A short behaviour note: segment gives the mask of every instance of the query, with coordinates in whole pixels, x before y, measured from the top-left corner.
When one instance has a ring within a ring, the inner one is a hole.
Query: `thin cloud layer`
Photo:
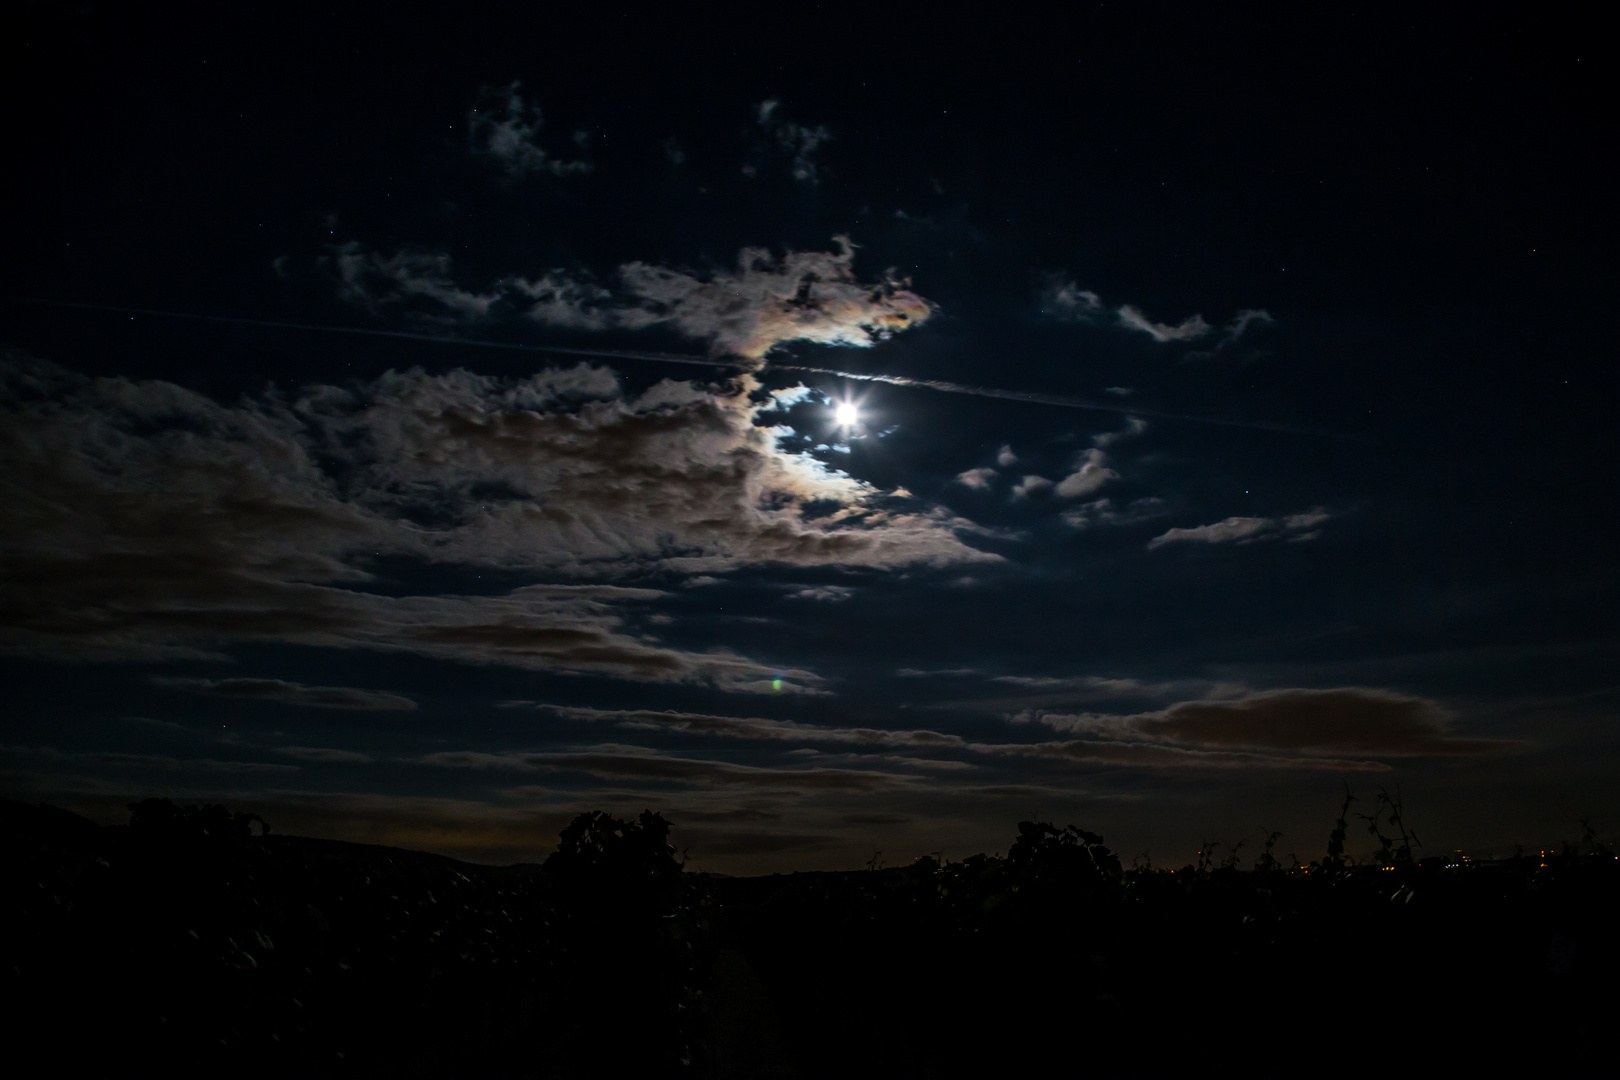
[[[610,710],[579,707],[541,706],[552,713],[572,720],[614,723],[622,727],[678,731],[748,739],[766,739],[799,742],[825,742],[888,747],[961,747],[965,741],[958,736],[922,729],[884,729],[833,727],[754,717],[735,717],[685,712],[649,710]]]
[[[271,701],[294,706],[353,711],[405,711],[417,709],[417,703],[411,698],[391,692],[349,687],[311,686],[279,679],[263,678],[230,678],[224,679],[157,677],[150,680],[156,685],[174,688],[214,697]]]
[[[816,767],[787,769],[739,765],[727,762],[669,756],[637,747],[610,744],[579,751],[489,753],[448,751],[426,755],[416,760],[421,764],[448,768],[529,771],[570,771],[610,780],[665,782],[702,787],[736,787],[781,792],[833,792],[860,793],[889,789],[909,783],[910,777],[876,771]]]

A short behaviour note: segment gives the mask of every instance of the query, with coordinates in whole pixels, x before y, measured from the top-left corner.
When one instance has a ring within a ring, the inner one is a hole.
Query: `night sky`
[[[1102,5],[973,11],[784,5],[574,15],[561,5],[127,7],[10,4],[3,48],[6,254],[0,311],[0,761],[4,794],[122,822],[128,801],[152,795],[260,812],[277,831],[397,845],[499,863],[542,858],[575,813],[663,811],[692,868],[742,874],[1004,851],[1022,817],[1081,824],[1124,854],[1180,866],[1208,839],[1318,858],[1348,782],[1364,808],[1398,784],[1425,853],[1509,851],[1620,828],[1617,526],[1614,35],[1576,12],[1475,4],[1425,7]]]

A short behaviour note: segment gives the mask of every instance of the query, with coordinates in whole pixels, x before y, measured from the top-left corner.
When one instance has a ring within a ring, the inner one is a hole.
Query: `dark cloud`
[[[201,678],[153,677],[154,684],[217,697],[266,700],[292,705],[328,709],[366,711],[400,711],[417,709],[417,703],[409,697],[390,692],[347,687],[310,686],[278,679],[260,678],[230,678],[216,680]]]
[[[1498,739],[1462,737],[1451,733],[1448,715],[1432,700],[1372,688],[1350,687],[1329,689],[1287,689],[1257,692],[1237,697],[1180,702],[1158,712],[1127,714],[1037,712],[1014,717],[1086,737],[1058,743],[1028,744],[1033,749],[995,752],[1030,753],[1084,760],[1142,764],[1274,765],[1283,767],[1384,768],[1378,762],[1359,759],[1435,756],[1472,756],[1516,749],[1520,744]]]
[[[986,755],[1021,758],[1041,758],[1087,764],[1132,767],[1241,769],[1254,768],[1299,769],[1318,769],[1334,771],[1388,771],[1388,765],[1372,760],[1353,760],[1329,756],[1285,755],[1213,749],[1197,749],[1148,743],[1091,739],[1075,739],[1032,743],[972,744],[969,749]]]

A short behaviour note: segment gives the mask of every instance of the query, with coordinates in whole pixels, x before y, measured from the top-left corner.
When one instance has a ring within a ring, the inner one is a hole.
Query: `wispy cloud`
[[[565,160],[552,155],[540,146],[538,140],[544,121],[539,106],[525,100],[520,93],[521,84],[515,81],[506,87],[484,87],[468,115],[469,142],[473,152],[493,157],[512,178],[541,173],[558,176],[591,172],[592,164],[583,160]]]
[[[1118,325],[1145,333],[1159,343],[1193,341],[1205,336],[1213,329],[1201,315],[1195,314],[1174,325],[1156,322],[1149,319],[1135,306],[1127,304],[1120,307],[1117,312]]]
[[[819,182],[821,169],[816,157],[820,148],[833,138],[826,125],[809,126],[789,120],[779,99],[772,98],[760,102],[756,108],[756,124],[766,139],[765,148],[773,155],[781,155],[787,159],[789,172],[795,180],[813,185]],[[744,174],[750,176],[757,176],[763,161],[744,164]]]
[[[1126,439],[1133,438],[1144,433],[1149,427],[1148,422],[1137,416],[1128,416],[1126,420],[1126,425],[1122,430],[1100,433],[1092,437],[1093,444],[1100,448],[1106,448]]]
[[[1149,541],[1148,549],[1156,549],[1170,544],[1185,543],[1221,544],[1225,543],[1244,544],[1262,540],[1285,539],[1291,541],[1309,541],[1320,536],[1319,527],[1332,517],[1323,507],[1308,511],[1279,518],[1233,516],[1213,524],[1187,528],[1173,528]]]
[[[855,595],[855,590],[849,587],[832,585],[806,587],[795,590],[788,594],[788,599],[795,599],[828,602],[839,602],[847,600]]]
[[[312,686],[278,679],[260,678],[233,678],[221,679],[166,677],[152,677],[153,684],[216,697],[264,700],[290,705],[326,709],[361,711],[400,711],[417,709],[417,703],[409,697],[391,692],[348,687]]]
[[[1274,321],[1269,313],[1259,309],[1242,309],[1226,324],[1218,326],[1210,323],[1200,313],[1188,316],[1177,322],[1160,322],[1150,318],[1136,305],[1126,304],[1110,308],[1095,291],[1083,289],[1060,273],[1048,275],[1041,287],[1039,298],[1042,311],[1051,316],[1065,321],[1111,323],[1123,328],[1143,333],[1161,344],[1208,342],[1218,351],[1237,341],[1256,323],[1268,323]]]

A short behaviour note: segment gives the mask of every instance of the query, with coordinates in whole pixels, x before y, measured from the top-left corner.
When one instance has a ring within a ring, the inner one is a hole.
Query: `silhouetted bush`
[[[157,1065],[182,1074],[809,1077],[959,1077],[1063,1071],[1111,1076],[1181,1072],[1210,1050],[1210,1033],[1294,1051],[1314,1075],[1401,1068],[1525,1067],[1546,1059],[1574,1076],[1595,1071],[1614,1006],[1620,864],[1593,836],[1557,852],[1486,863],[1434,859],[1354,866],[1337,850],[1305,871],[1260,857],[1249,871],[1229,857],[1173,873],[1139,865],[1126,872],[1100,837],[1075,827],[1023,821],[1005,858],[982,855],[943,865],[930,856],[890,869],[729,879],[686,874],[668,843],[670,824],[652,812],[626,822],[595,812],[574,819],[541,869],[481,867],[416,852],[274,835],[248,815],[149,800],[132,807],[131,826],[102,828],[63,811],[0,800],[0,928],[11,1029],[53,1054],[54,1072],[111,1076]],[[1553,1044],[1518,1040],[1517,1031],[1557,1032]],[[1439,1022],[1456,1014],[1473,1018],[1465,1029]]]

